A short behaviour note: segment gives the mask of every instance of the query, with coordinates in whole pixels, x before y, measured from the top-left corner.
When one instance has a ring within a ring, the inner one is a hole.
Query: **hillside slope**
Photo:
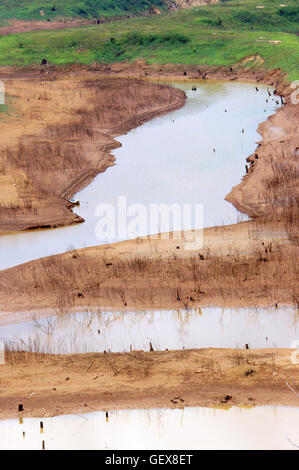
[[[279,68],[288,75],[289,80],[298,80],[299,20],[298,0],[289,0],[288,7],[281,7],[281,0],[263,0],[264,8],[260,9],[259,0],[234,1],[232,0],[178,11],[120,20],[115,22],[101,20],[101,25],[92,24],[96,19],[79,19],[46,22],[40,21],[8,20],[12,25],[0,28],[0,65],[26,66],[40,63],[44,57],[50,65],[81,64],[128,62],[142,59],[151,64],[183,64],[193,66],[217,66],[274,69]],[[50,30],[24,33],[25,28]],[[88,23],[82,27],[74,27],[83,22]]]
[[[63,3],[56,0],[0,0],[0,19],[39,20],[51,21],[64,18],[77,18],[86,19],[130,15],[145,12],[150,12],[158,14],[162,11],[179,9],[207,3],[213,3],[218,0],[65,0]]]

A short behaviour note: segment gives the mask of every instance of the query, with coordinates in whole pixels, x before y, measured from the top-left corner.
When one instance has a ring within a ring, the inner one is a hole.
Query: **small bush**
[[[237,20],[243,22],[243,23],[260,24],[265,22],[265,16],[264,14],[260,14],[261,12],[259,14],[250,12],[246,10],[241,10],[233,13],[233,17]]]
[[[163,44],[167,43],[169,44],[176,45],[185,44],[189,42],[189,38],[183,34],[177,33],[155,34],[144,34],[140,32],[131,32],[124,36],[124,43],[132,45],[143,46],[147,46],[154,43],[159,44]]]
[[[220,18],[215,19],[203,17],[200,18],[199,17],[197,21],[200,23],[206,24],[213,27],[217,27],[222,26],[222,19]]]

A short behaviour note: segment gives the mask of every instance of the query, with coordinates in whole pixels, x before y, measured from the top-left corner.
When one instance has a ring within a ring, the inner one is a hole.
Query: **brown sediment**
[[[13,352],[6,352],[6,363],[0,366],[1,389],[0,394],[0,419],[23,417],[43,417],[74,413],[84,413],[103,410],[142,408],[183,408],[189,406],[228,407],[235,405],[240,406],[277,405],[298,406],[299,369],[297,365],[292,363],[291,356],[294,350],[282,349],[239,350],[231,349],[199,349],[197,350],[157,351],[148,352],[136,351],[129,353],[95,353],[76,355],[44,355],[35,353]],[[18,409],[19,402],[23,405],[24,411],[19,414]]]

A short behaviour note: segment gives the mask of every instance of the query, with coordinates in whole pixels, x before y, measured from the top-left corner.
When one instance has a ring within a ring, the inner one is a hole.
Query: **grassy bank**
[[[2,37],[0,43],[0,65],[17,65],[22,66],[40,62],[45,57],[50,63],[58,65],[72,63],[90,64],[94,62],[108,63],[120,61],[130,61],[144,57],[150,63],[176,63],[218,66],[230,66],[236,64],[253,68],[263,66],[268,69],[279,68],[288,73],[289,80],[298,79],[299,28],[298,23],[299,8],[296,1],[292,0],[283,8],[279,0],[267,0],[263,2],[250,1],[231,1],[148,17],[127,19],[111,23],[71,29],[18,34]],[[264,8],[257,8],[261,2]]]

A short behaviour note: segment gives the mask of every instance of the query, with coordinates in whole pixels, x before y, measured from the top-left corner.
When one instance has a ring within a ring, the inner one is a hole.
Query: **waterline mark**
[[[184,245],[184,249],[191,250],[202,248],[203,236],[203,204],[179,204],[175,203],[171,204],[164,203],[158,204],[155,203],[146,205],[141,203],[127,204],[127,196],[119,196],[115,205],[108,203],[99,204],[96,208],[95,215],[100,218],[96,225],[95,230],[96,235],[99,240],[112,242],[149,236],[150,239],[171,239],[183,241]]]

